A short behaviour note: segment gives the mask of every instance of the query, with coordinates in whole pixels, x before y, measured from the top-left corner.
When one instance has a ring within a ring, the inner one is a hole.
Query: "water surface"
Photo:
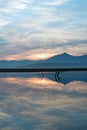
[[[82,130],[87,129],[87,72],[68,72],[60,74],[60,77],[58,77],[53,73],[44,73],[46,74],[38,73],[25,73],[21,74],[11,73],[0,73],[0,130]]]

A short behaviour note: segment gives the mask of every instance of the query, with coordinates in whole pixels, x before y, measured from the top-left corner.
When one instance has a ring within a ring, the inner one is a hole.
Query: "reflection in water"
[[[16,77],[17,79],[17,77],[24,78],[29,78],[34,77],[32,78],[37,77],[41,79],[39,80],[46,78],[56,82],[64,84],[68,84],[69,82],[76,81],[82,81],[87,82],[87,72],[62,72],[58,73],[60,72],[49,73],[45,73],[41,72],[43,73],[0,73],[0,78],[12,77]]]
[[[33,73],[25,74],[2,74],[0,77],[0,130],[78,130],[87,129],[87,72],[69,73],[71,72],[67,73],[61,73],[62,81],[55,80],[55,74],[53,73],[48,73],[44,74],[44,78],[42,78],[40,73],[32,74]]]

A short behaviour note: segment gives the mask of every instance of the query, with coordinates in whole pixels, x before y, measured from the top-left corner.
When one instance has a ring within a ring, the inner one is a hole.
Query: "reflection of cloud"
[[[33,87],[39,89],[49,88],[49,86],[51,90],[52,87],[50,86],[55,86],[58,84],[55,82],[47,79],[35,78],[17,78],[9,77],[5,79],[1,79],[5,82],[7,82],[11,84],[15,84],[24,86],[29,87],[32,85],[32,89]],[[36,87],[36,85],[37,85],[37,86]],[[42,86],[42,87],[41,88],[41,86]]]
[[[84,94],[87,93],[87,85],[83,82],[73,82],[67,85],[58,84],[53,81],[46,79],[41,80],[41,78],[35,78],[37,77],[31,78],[16,78],[10,77],[6,78],[0,78],[0,110],[3,110],[3,112],[0,112],[0,117],[4,118],[7,120],[2,120],[0,123],[1,124],[0,129],[2,129],[4,123],[4,128],[5,130],[20,129],[31,129],[40,130],[38,129],[45,130],[43,129],[52,130],[57,130],[62,128],[65,130],[70,130],[70,129],[73,124],[73,128],[75,129],[79,126],[76,124],[81,124],[81,125],[80,129],[87,121],[87,96]],[[13,117],[10,119],[11,115]],[[76,98],[75,94],[76,95],[78,96]],[[83,96],[80,95],[83,94]],[[9,119],[9,120],[6,119],[10,118]]]
[[[82,84],[84,83],[80,81],[78,81],[73,80],[72,75],[73,77],[73,73],[71,73],[72,77],[71,75],[71,80],[70,80],[71,82],[65,85],[64,85],[61,83],[56,82],[55,79],[55,74],[54,77],[51,76],[51,78],[49,73],[48,76],[45,76],[49,78],[50,79],[45,78],[35,77],[31,77],[27,78],[27,77],[25,78],[21,77],[23,78],[19,77],[13,77],[1,78],[1,81],[11,84],[16,85],[18,85],[23,88],[25,86],[29,88],[36,89],[34,90],[38,89],[36,90],[48,89],[53,90],[57,92],[62,94],[63,93],[69,94],[69,92],[72,96],[74,93],[74,92],[78,94],[76,95],[82,94],[83,96],[86,92],[87,90],[86,86],[85,88],[86,83]],[[64,79],[62,80],[67,80],[65,81],[69,82],[68,79]],[[77,79],[78,80],[78,76],[76,77]],[[67,75],[63,75],[66,76],[68,78]],[[52,79],[52,77],[53,78],[53,82]]]

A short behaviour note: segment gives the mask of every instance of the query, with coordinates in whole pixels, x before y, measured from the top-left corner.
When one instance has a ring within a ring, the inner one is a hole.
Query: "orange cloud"
[[[6,60],[43,60],[55,55],[59,53],[58,52],[57,49],[50,49],[52,50],[48,49],[44,50],[45,49],[38,49],[36,50],[26,51],[22,53],[22,52],[18,54],[5,56],[3,59]],[[59,51],[60,54],[61,50],[61,48]]]
[[[84,47],[80,45],[77,49],[77,45],[76,47],[73,47],[73,50],[71,47],[63,48],[59,47],[54,49],[40,49],[30,50],[18,53],[19,54],[12,55],[8,55],[2,58],[0,58],[0,60],[44,60],[49,58],[55,55],[60,54],[66,51],[68,53],[72,55],[74,54],[75,55],[79,55],[83,54],[81,55],[85,54],[86,50],[86,46],[84,49]]]

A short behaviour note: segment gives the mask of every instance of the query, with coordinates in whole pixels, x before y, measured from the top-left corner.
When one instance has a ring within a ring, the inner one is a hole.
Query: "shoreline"
[[[59,72],[72,71],[87,71],[87,68],[75,68],[71,67],[73,68],[0,68],[0,72]]]

